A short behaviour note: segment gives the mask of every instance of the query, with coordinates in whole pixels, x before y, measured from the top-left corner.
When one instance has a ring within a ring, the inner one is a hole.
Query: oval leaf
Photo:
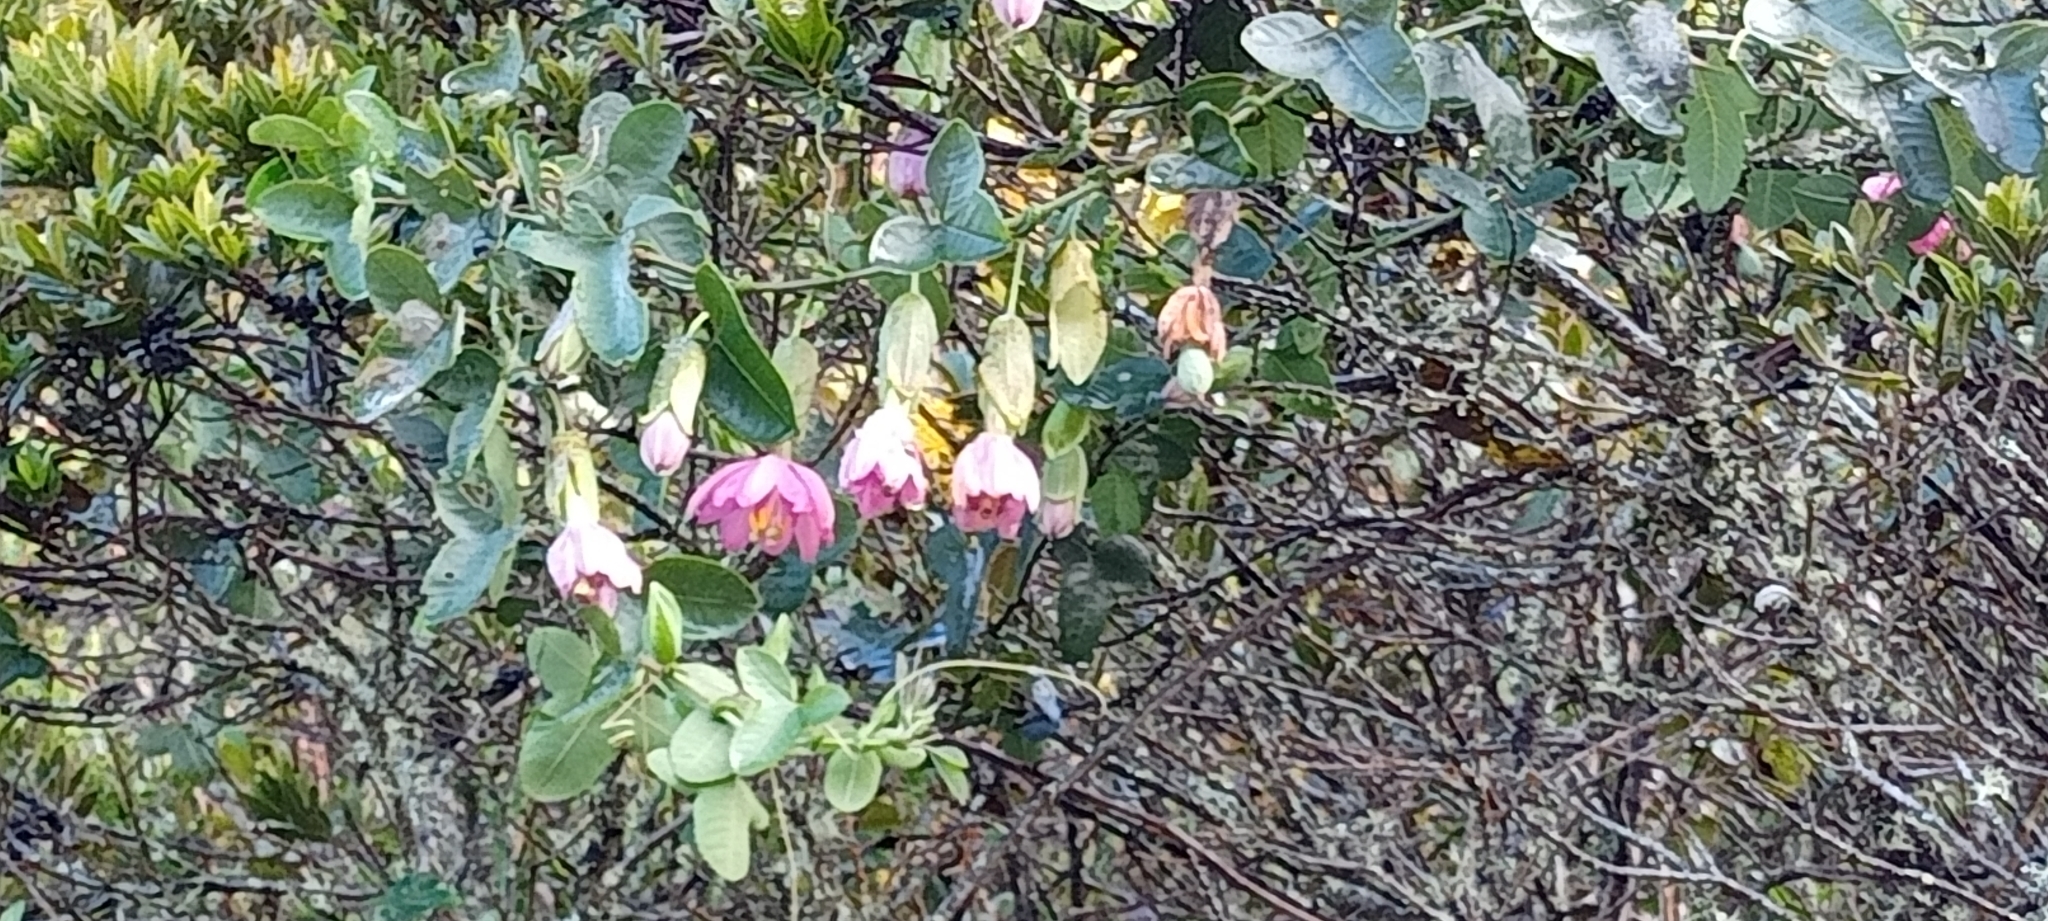
[[[825,792],[828,800],[834,808],[844,813],[856,813],[864,809],[871,803],[878,792],[883,770],[881,759],[874,751],[855,753],[842,749],[834,752],[827,762],[825,780]]]
[[[1348,20],[1333,30],[1308,13],[1290,11],[1265,15],[1247,25],[1239,36],[1242,46],[1261,65],[1279,75],[1316,82],[1336,109],[1366,125],[1390,133],[1413,133],[1421,128],[1430,114],[1426,82],[1408,40],[1391,19],[1372,23]]]
[[[1070,239],[1062,245],[1053,260],[1049,285],[1049,307],[1050,367],[1063,371],[1071,382],[1084,382],[1092,375],[1107,344],[1110,319],[1102,298],[1099,278],[1095,272],[1093,247],[1080,239]]]
[[[738,437],[758,446],[769,446],[793,436],[797,428],[789,390],[750,326],[730,285],[716,267],[708,263],[696,272],[696,293],[710,316],[712,336],[704,395],[704,406]]]
[[[646,570],[647,580],[664,587],[672,596],[681,618],[681,639],[696,641],[719,639],[736,633],[760,607],[760,599],[755,587],[737,572],[715,561],[697,556],[681,555],[660,559]]]

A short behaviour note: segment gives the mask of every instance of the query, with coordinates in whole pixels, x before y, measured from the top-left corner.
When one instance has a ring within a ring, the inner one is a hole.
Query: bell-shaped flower
[[[643,584],[642,568],[632,557],[622,539],[602,524],[593,514],[572,509],[568,521],[548,550],[547,563],[550,575],[558,590],[566,597],[581,604],[594,604],[609,612],[614,611],[620,590],[639,592]]]
[[[1902,177],[1897,172],[1885,172],[1870,176],[1861,183],[1861,191],[1866,198],[1873,202],[1882,202],[1894,196],[1904,188]]]
[[[1908,242],[1908,248],[1915,256],[1926,256],[1941,247],[1954,233],[1954,223],[1947,213],[1939,215],[1927,232],[1917,239]]]
[[[1041,497],[1039,475],[1032,462],[1008,435],[985,431],[972,440],[956,457],[952,473],[951,496],[955,520],[962,532],[972,533],[994,529],[1005,539],[1016,539],[1025,514],[1037,512]]]
[[[691,446],[691,438],[674,410],[663,410],[643,427],[639,444],[641,460],[648,470],[661,477],[671,476],[684,464]]]
[[[1227,339],[1219,300],[1207,285],[1187,285],[1174,292],[1162,309],[1158,319],[1158,333],[1162,349],[1170,359],[1181,344],[1191,344],[1204,348],[1215,363],[1223,361],[1227,352]]]
[[[698,486],[686,504],[685,514],[701,523],[717,525],[723,547],[731,553],[755,542],[768,555],[781,555],[794,541],[804,562],[815,562],[820,547],[834,534],[836,509],[825,483],[815,471],[771,453],[725,464]]]
[[[1045,8],[1045,0],[993,0],[994,11],[999,19],[1014,30],[1021,31],[1030,29],[1040,18]]]
[[[854,497],[860,516],[866,518],[880,517],[900,508],[918,509],[924,506],[929,484],[925,467],[908,411],[901,403],[889,402],[869,417],[856,431],[843,452],[839,469],[839,485]]]
[[[1080,521],[1082,500],[1078,498],[1067,499],[1045,499],[1036,517],[1039,530],[1049,539],[1057,540],[1065,538],[1076,529]]]
[[[894,196],[908,199],[919,198],[929,194],[925,172],[930,136],[920,129],[906,128],[898,133],[894,141],[895,147],[888,155],[885,171],[885,185]]]

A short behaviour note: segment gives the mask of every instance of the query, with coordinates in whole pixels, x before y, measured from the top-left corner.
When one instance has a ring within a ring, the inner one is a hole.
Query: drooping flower
[[[1882,202],[1894,196],[1904,188],[1902,177],[1897,172],[1885,172],[1872,175],[1861,182],[1861,191],[1868,200],[1875,202]]]
[[[781,555],[794,541],[804,562],[815,562],[820,546],[834,534],[836,509],[823,479],[813,470],[770,453],[724,465],[698,486],[686,504],[685,514],[701,523],[718,525],[722,545],[731,553],[753,542],[769,555]]]
[[[893,142],[898,146],[889,153],[886,164],[885,183],[891,193],[901,198],[920,198],[928,193],[925,170],[930,136],[921,130],[911,127],[899,131]]]
[[[1016,539],[1025,514],[1038,511],[1041,496],[1039,475],[1031,461],[1008,435],[985,431],[973,439],[957,456],[952,473],[952,500],[954,517],[961,531],[969,534],[994,529],[1005,539]]]
[[[1046,0],[993,0],[994,11],[999,19],[1011,28],[1018,31],[1028,30],[1038,21],[1044,10]]]
[[[667,477],[675,473],[684,464],[691,446],[691,437],[674,411],[664,409],[643,427],[639,444],[640,456],[644,465],[657,476]]]
[[[1193,344],[1204,348],[1215,362],[1223,361],[1227,352],[1227,334],[1223,323],[1220,303],[1212,290],[1207,285],[1186,285],[1174,292],[1161,310],[1158,320],[1158,333],[1162,349],[1170,359],[1178,346],[1184,343]]]
[[[929,483],[922,455],[916,443],[916,434],[907,410],[901,403],[889,402],[863,422],[845,448],[839,468],[839,485],[854,497],[860,515],[865,518],[879,517],[900,508],[918,509],[924,506]]]
[[[641,569],[620,537],[600,523],[592,513],[572,509],[567,522],[548,550],[547,563],[551,578],[565,597],[582,604],[595,604],[608,612],[614,611],[620,590],[639,592],[643,585]]]
[[[1048,499],[1044,501],[1037,515],[1038,529],[1049,538],[1056,540],[1065,538],[1077,528],[1080,520],[1081,499],[1077,498],[1069,499]]]
[[[1954,233],[1954,223],[1948,214],[1942,213],[1935,221],[1928,231],[1920,237],[1908,243],[1908,248],[1915,256],[1925,256],[1937,250]]]

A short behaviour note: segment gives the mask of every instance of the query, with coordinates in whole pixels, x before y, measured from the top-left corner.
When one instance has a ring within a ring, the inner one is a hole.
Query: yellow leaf
[[[1181,227],[1185,196],[1177,193],[1160,192],[1147,185],[1139,210],[1138,222],[1146,237],[1155,242],[1163,242]]]
[[[938,495],[946,495],[950,488],[950,472],[957,452],[975,432],[973,426],[959,419],[955,402],[949,397],[928,396],[919,402],[912,417],[915,440],[931,473],[933,491]]]

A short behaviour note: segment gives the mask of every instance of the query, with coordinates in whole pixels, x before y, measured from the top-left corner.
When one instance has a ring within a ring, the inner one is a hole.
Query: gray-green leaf
[[[1540,39],[1564,54],[1591,61],[1624,112],[1652,133],[1675,137],[1683,131],[1672,110],[1687,94],[1691,59],[1673,7],[1657,2],[1611,2],[1607,0],[1520,0],[1532,29]]]
[[[1262,16],[1245,27],[1239,39],[1245,50],[1265,68],[1283,76],[1315,81],[1338,110],[1372,128],[1391,133],[1411,133],[1422,128],[1430,111],[1427,85],[1408,39],[1391,19],[1375,22],[1348,19],[1333,30],[1308,13],[1289,11]]]

